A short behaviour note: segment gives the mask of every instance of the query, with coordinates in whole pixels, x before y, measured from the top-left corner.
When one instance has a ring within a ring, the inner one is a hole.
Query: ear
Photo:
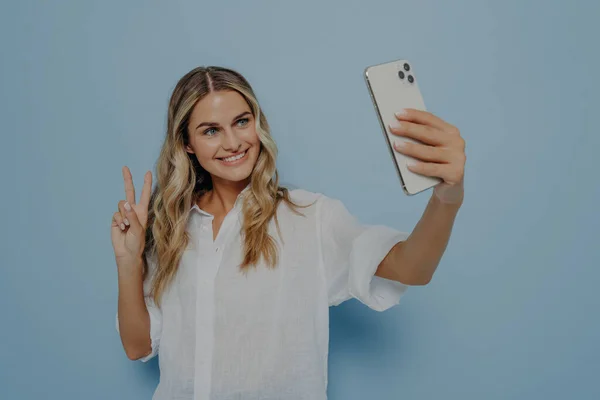
[[[188,145],[186,145],[185,148],[186,152],[190,153],[191,154],[195,154],[192,148]]]

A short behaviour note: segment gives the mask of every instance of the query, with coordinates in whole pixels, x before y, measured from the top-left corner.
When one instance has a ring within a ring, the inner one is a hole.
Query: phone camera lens
[[[404,66],[404,70],[408,72],[409,70],[410,72],[410,67],[408,63],[404,63],[403,68]]]
[[[415,82],[414,81],[414,79],[412,75],[409,75],[408,77],[408,81],[411,83]]]
[[[404,79],[405,77],[405,75],[403,71],[399,71],[398,74],[398,75],[400,79]]]

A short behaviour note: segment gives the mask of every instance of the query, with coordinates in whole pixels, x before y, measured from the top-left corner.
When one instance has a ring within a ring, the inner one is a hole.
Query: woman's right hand
[[[118,211],[113,214],[111,229],[111,237],[118,268],[125,268],[137,266],[143,255],[145,244],[145,235],[147,223],[152,184],[152,174],[149,170],[144,177],[144,183],[139,203],[135,202],[135,191],[131,173],[128,167],[124,166],[122,170],[125,187],[126,200],[119,201],[118,206]]]

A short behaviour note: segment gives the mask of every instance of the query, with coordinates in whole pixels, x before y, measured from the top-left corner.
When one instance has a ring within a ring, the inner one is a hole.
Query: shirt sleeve
[[[342,202],[323,196],[317,204],[319,208],[317,212],[319,224],[321,259],[324,268],[328,294],[329,306],[336,306],[349,299],[354,298],[376,311],[383,311],[399,303],[401,297],[407,289],[408,285],[376,276],[375,273],[380,263],[395,244],[408,238],[409,234],[384,226],[360,224],[356,218],[350,214]]]
[[[146,362],[155,357],[158,353],[159,346],[162,329],[162,313],[159,307],[155,304],[153,299],[150,295],[152,284],[152,280],[156,271],[156,260],[152,257],[147,257],[148,267],[148,273],[143,284],[144,296],[146,306],[149,313],[150,321],[151,353],[144,357],[139,359],[139,361]],[[120,334],[119,323],[119,317],[117,311],[116,318],[116,329]]]

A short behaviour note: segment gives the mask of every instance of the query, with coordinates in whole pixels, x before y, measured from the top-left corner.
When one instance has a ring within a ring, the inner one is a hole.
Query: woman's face
[[[211,176],[214,184],[219,181],[238,182],[247,180],[252,172],[260,151],[260,141],[256,132],[254,118],[250,108],[242,95],[235,91],[213,91],[197,103],[191,113],[188,127],[189,137],[189,143],[186,147],[187,152],[196,156],[199,163]]]

